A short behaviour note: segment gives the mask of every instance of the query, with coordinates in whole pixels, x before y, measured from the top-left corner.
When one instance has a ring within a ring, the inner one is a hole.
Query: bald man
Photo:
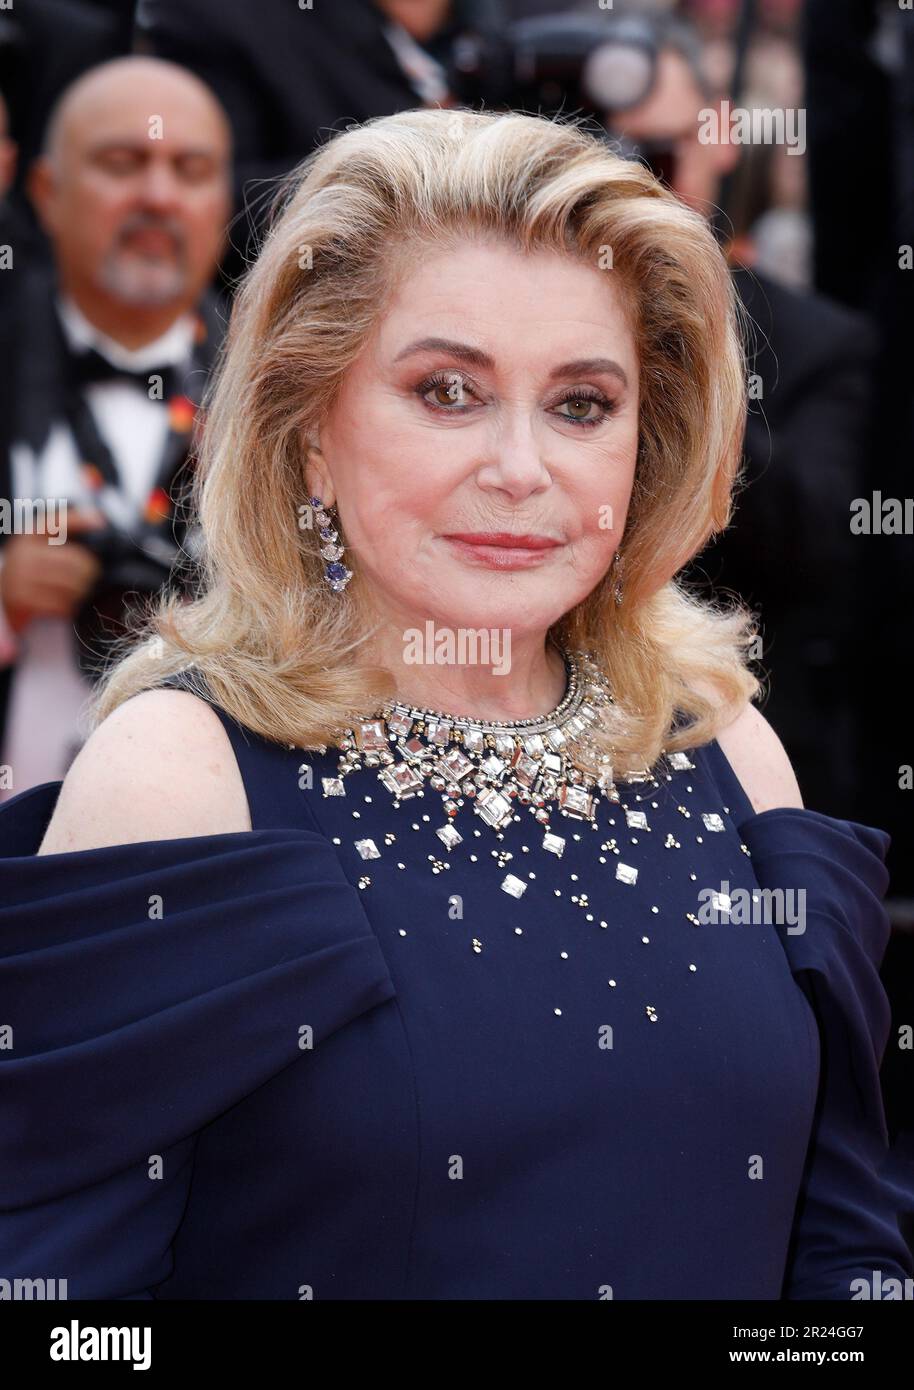
[[[49,118],[42,153],[27,175],[28,192],[53,251],[55,280],[31,265],[17,271],[16,418],[0,422],[9,483],[5,506],[0,473],[0,665],[6,665],[7,709],[0,708],[0,800],[64,773],[84,738],[81,716],[109,637],[122,634],[126,596],[155,593],[183,540],[177,485],[185,486],[194,415],[221,338],[226,314],[210,287],[224,246],[231,205],[231,133],[226,113],[203,82],[174,63],[137,54],[88,70],[61,95]]]
[[[161,336],[196,300],[212,278],[225,241],[230,205],[230,125],[216,98],[196,76],[174,64],[150,57],[133,56],[107,63],[84,74],[61,96],[49,119],[44,150],[29,172],[28,189],[42,224],[54,245],[61,287],[97,327],[128,348],[137,348]]]

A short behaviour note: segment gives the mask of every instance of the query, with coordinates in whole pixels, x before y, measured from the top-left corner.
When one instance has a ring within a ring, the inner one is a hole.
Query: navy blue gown
[[[596,824],[561,819],[562,854],[543,850],[543,829],[526,813],[497,834],[464,807],[455,823],[464,839],[450,849],[439,839],[440,797],[396,801],[370,768],[349,775],[345,795],[323,795],[339,755],[285,748],[243,729],[216,707],[235,749],[250,804],[253,830],[36,856],[61,783],[24,792],[0,808],[0,1118],[0,1272],[6,1277],[66,1279],[69,1299],[851,1299],[853,1279],[908,1278],[914,1270],[897,1221],[903,1194],[887,1177],[885,1119],[878,1075],[890,1020],[878,969],[888,938],[884,831],[796,808],[755,813],[716,741],[656,767],[651,782],[620,786],[621,804],[602,803]],[[805,926],[732,921],[725,907],[761,888],[806,891]],[[718,921],[701,915],[713,888]]]

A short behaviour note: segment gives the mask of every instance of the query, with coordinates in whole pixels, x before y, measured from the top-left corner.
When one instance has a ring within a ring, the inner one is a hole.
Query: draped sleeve
[[[778,808],[744,818],[738,827],[761,888],[804,891],[804,911],[796,924],[776,926],[793,975],[814,1008],[820,1033],[821,1070],[819,1095],[796,1214],[782,1297],[792,1300],[853,1298],[861,1278],[871,1290],[874,1282],[911,1277],[914,1265],[898,1221],[914,1212],[914,1187],[909,1160],[896,1159],[889,1146],[879,1072],[890,1029],[890,1006],[878,973],[891,929],[882,901],[889,881],[884,860],[890,840],[885,831],[804,809]]]
[[[188,1200],[196,1136],[204,1126],[287,1067],[315,1065],[313,1049],[361,1014],[396,994],[381,948],[331,843],[316,830],[263,830],[136,843],[77,852],[36,856],[61,785],[58,781],[23,793],[0,808],[0,1270],[5,1278],[66,1279],[68,1298],[146,1298],[172,1271],[171,1244]]]

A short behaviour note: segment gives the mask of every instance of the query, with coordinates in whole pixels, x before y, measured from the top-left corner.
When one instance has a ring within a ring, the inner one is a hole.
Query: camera
[[[564,12],[502,22],[490,13],[469,19],[467,25],[453,41],[446,67],[453,95],[461,105],[483,104],[550,116],[564,112],[591,115],[602,127],[606,111],[622,111],[645,100],[655,82],[658,47],[657,28],[641,16]]]

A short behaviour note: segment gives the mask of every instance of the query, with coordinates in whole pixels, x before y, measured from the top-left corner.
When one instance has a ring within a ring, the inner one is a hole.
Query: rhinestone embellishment
[[[555,814],[593,824],[600,800],[619,802],[610,756],[590,737],[613,702],[607,679],[588,652],[563,652],[568,676],[567,692],[559,706],[546,717],[507,723],[479,721],[391,702],[375,717],[362,719],[342,734],[337,778],[324,779],[325,795],[345,793],[344,778],[356,769],[377,767],[379,781],[398,802],[425,793],[426,789],[439,793],[449,821],[468,802],[481,822],[497,833],[518,817],[517,809],[524,806],[547,831]],[[436,832],[448,849],[462,839],[446,825]],[[565,844],[561,836],[550,835],[543,847],[560,857]],[[634,812],[629,823],[647,829],[644,813]],[[630,773],[631,781],[644,778]]]
[[[738,840],[727,805],[711,811],[714,782],[687,754],[660,749],[667,768],[624,769],[624,782],[651,784],[616,790],[610,753],[595,741],[613,700],[607,683],[589,652],[564,653],[569,686],[561,703],[549,716],[508,724],[488,723],[393,703],[343,731],[322,781],[325,798],[347,797],[326,806],[326,815],[350,828],[345,838],[356,856],[352,879],[366,896],[380,898],[385,885],[398,895],[410,864],[405,845],[414,844],[422,871],[445,885],[449,930],[459,934],[463,949],[498,965],[503,931],[519,951],[537,934],[520,924],[527,912],[543,911],[558,934],[556,957],[566,978],[582,960],[576,937],[600,928],[616,973],[605,981],[610,989],[625,995],[624,955],[630,946],[651,965],[696,974],[704,965],[670,953],[678,935],[687,939],[689,956],[703,949],[707,914],[697,915],[697,856],[709,852],[701,833]],[[485,937],[464,935],[461,868],[475,866],[480,888],[498,900],[472,904],[468,922]],[[395,834],[361,805],[388,801],[347,777],[362,770],[379,781],[391,798],[390,819],[399,823]],[[656,845],[664,882],[679,882],[678,897],[654,903],[658,879],[646,854]],[[733,902],[725,892],[710,895],[713,920],[728,920]],[[660,1007],[639,1001],[643,1019],[652,1024],[671,1016],[662,996]],[[559,1008],[551,999],[544,1005],[558,1020],[574,1013],[567,997]],[[418,933],[397,927],[407,949]],[[537,834],[530,834],[523,809],[535,818]],[[489,829],[495,832],[493,848],[485,844]],[[382,851],[396,843],[396,857]]]

